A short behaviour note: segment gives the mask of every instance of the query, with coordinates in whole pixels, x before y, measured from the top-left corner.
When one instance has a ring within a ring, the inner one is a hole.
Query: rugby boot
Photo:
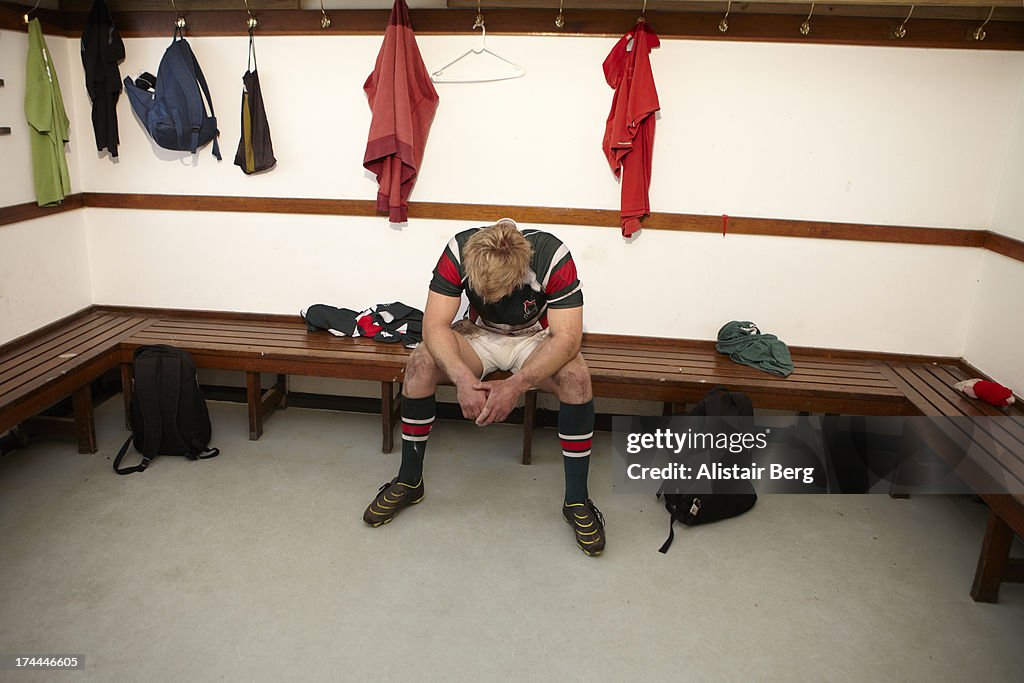
[[[363,516],[364,522],[372,527],[376,527],[390,522],[399,511],[406,507],[420,503],[424,497],[424,487],[422,479],[414,486],[399,482],[397,477],[381,486],[377,495],[373,501],[367,508]]]
[[[605,546],[604,517],[589,498],[583,503],[577,503],[573,504],[563,503],[562,514],[565,521],[573,527],[578,547],[589,556],[595,556],[601,554]]]

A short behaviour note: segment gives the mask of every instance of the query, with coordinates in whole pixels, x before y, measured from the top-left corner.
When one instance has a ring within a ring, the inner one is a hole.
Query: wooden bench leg
[[[381,408],[382,430],[382,452],[386,454],[392,452],[394,448],[394,429],[400,418],[402,384],[393,382],[381,382]]]
[[[97,452],[97,442],[96,438],[91,386],[87,384],[75,391],[72,395],[74,417],[79,449],[79,453],[91,454]]]
[[[911,462],[916,460],[921,448],[920,439],[914,434],[913,430],[908,424],[904,424],[899,446],[898,454],[899,462],[893,471],[890,485],[889,496],[894,499],[910,499],[909,489],[902,482],[901,473],[905,475],[912,467]]]
[[[988,522],[970,595],[976,602],[996,603],[1001,582],[1007,578],[1007,571],[1010,565],[1009,554],[1014,535],[1010,528],[994,511],[990,511]]]
[[[287,375],[283,374],[278,374],[276,384],[275,382],[274,390],[280,393],[280,398],[277,408],[281,410],[287,410],[288,386]]]
[[[132,427],[131,422],[131,406],[133,390],[133,365],[130,363],[121,363],[121,373],[122,391],[124,404],[125,424],[126,430],[131,431]]]
[[[532,464],[532,442],[535,423],[537,399],[537,391],[534,389],[526,392],[525,399],[523,425],[523,435],[522,464],[527,465]]]
[[[262,389],[261,372],[247,372],[247,403],[249,416],[250,440],[258,440],[263,432],[263,424],[266,418],[278,407],[286,407],[287,387],[287,375],[278,374],[274,385],[264,393]]]
[[[261,373],[248,371],[246,372],[247,388],[247,401],[249,424],[249,436],[250,440],[258,440],[263,432],[263,422],[261,410],[262,396],[261,377]]]

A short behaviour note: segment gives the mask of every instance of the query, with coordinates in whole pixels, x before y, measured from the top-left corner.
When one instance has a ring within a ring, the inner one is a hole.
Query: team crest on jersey
[[[531,300],[526,300],[523,302],[524,308],[524,317],[528,319],[529,318],[537,313],[538,309],[537,304],[535,299]]]

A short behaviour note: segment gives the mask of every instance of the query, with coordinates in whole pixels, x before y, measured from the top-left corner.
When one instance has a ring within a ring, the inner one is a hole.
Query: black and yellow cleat
[[[589,556],[595,556],[601,554],[605,546],[604,517],[589,498],[584,503],[563,504],[562,512],[564,520],[574,528],[577,544],[582,551]]]
[[[363,519],[365,523],[373,527],[377,527],[383,524],[389,523],[400,510],[406,507],[420,503],[425,496],[422,477],[414,487],[400,482],[396,478],[382,485],[376,497],[364,512]]]

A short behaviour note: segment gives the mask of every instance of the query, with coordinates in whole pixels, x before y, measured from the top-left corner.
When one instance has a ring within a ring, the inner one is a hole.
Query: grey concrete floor
[[[117,477],[109,467],[124,434],[119,399],[98,408],[99,453],[80,456],[69,442],[40,439],[0,461],[0,653],[75,653],[84,655],[84,671],[57,675],[0,670],[1,680],[177,681],[182,680],[720,680],[911,681],[1019,680],[1024,667],[1024,585],[1004,585],[999,605],[974,604],[968,594],[985,518],[985,509],[964,499],[938,496],[895,501],[883,496],[764,496],[749,515],[708,527],[680,530],[668,556],[657,552],[667,530],[667,515],[653,500],[611,492],[610,435],[596,438],[590,492],[609,520],[607,553],[591,559],[579,552],[559,514],[562,472],[556,434],[540,430],[532,467],[518,464],[519,428],[438,422],[427,451],[426,500],[378,530],[366,527],[359,518],[380,484],[395,473],[400,456],[379,454],[379,421],[372,416],[294,409],[273,415],[260,442],[248,442],[244,405],[210,403],[220,458],[199,463],[163,456],[146,473]]]

